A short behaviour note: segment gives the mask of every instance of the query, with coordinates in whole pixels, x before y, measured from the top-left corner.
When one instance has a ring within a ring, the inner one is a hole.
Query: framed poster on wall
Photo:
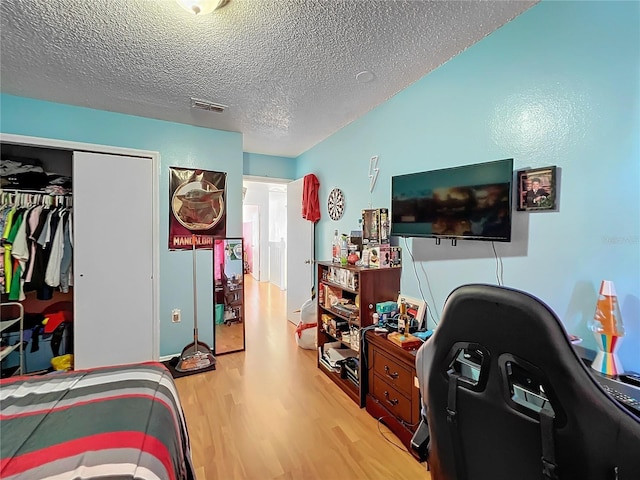
[[[168,249],[173,250],[192,250],[193,235],[195,234],[196,248],[213,248],[213,236],[226,237],[226,173],[175,167],[170,167],[169,194],[169,234]]]
[[[517,175],[517,190],[518,194],[517,203],[517,210],[522,211],[530,211],[555,210],[557,206],[556,200],[558,191],[556,183],[556,166],[550,166],[548,167],[538,168],[519,171]]]

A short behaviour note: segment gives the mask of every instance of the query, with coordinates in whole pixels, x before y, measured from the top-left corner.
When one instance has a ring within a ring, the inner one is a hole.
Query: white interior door
[[[251,252],[252,263],[251,274],[257,281],[261,281],[260,268],[260,208],[256,205],[243,205],[243,221],[251,224],[251,238],[246,239],[245,249],[250,250]]]
[[[155,250],[153,228],[153,184],[154,180],[153,159],[94,153],[75,152],[73,160],[74,242],[74,358],[76,369],[154,360],[157,348],[154,343],[157,334],[154,330],[153,255]]]
[[[304,179],[302,178],[287,184],[287,259],[286,263],[287,279],[287,320],[297,324],[301,315],[295,311],[300,309],[304,302],[310,298],[314,279],[314,224],[302,218],[302,198]]]
[[[277,286],[282,290],[286,290],[285,273],[285,266],[286,244],[284,240],[277,242],[269,242],[269,282]]]

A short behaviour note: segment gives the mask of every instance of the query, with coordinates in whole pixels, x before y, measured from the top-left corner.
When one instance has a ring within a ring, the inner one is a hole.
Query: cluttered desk
[[[409,351],[414,351],[420,348],[424,342],[433,335],[433,331],[424,328],[423,323],[415,320],[417,311],[415,306],[408,302],[391,302],[385,302],[377,305],[377,310],[374,319],[378,322],[374,332],[386,335],[386,339]],[[626,409],[640,418],[640,374],[635,372],[627,372],[616,375],[606,375],[592,368],[587,369],[607,393]],[[570,335],[571,342],[577,353],[586,365],[590,367],[596,357],[596,352],[581,346],[581,340],[577,337]]]
[[[457,472],[470,479],[540,479],[577,478],[595,480],[614,478],[633,480],[640,478],[640,391],[637,375],[619,368],[600,372],[604,363],[597,360],[616,350],[603,342],[596,353],[570,342],[564,326],[549,307],[531,294],[506,287],[482,284],[470,284],[459,287],[449,295],[434,336],[417,351],[416,364],[423,410],[423,421],[428,429],[418,427],[412,443],[429,460],[433,478],[459,478]],[[591,332],[605,336],[621,335],[620,327],[599,330],[590,327]]]

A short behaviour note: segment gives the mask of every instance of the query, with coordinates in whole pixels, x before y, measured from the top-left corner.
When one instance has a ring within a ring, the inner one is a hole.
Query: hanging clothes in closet
[[[71,196],[53,196],[45,194],[23,191],[2,192],[2,200],[0,204],[0,223],[2,258],[0,285],[2,292],[7,294],[9,300],[20,301],[25,299],[25,292],[35,291],[39,300],[51,300],[55,287],[66,293],[72,283],[72,265],[73,245]]]

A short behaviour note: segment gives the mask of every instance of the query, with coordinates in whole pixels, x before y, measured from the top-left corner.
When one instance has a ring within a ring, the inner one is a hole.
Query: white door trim
[[[289,179],[274,177],[268,177],[249,175],[243,175],[243,181],[249,181],[259,183],[287,184],[295,179]]]
[[[0,133],[0,142],[40,147],[77,151],[82,151],[149,158],[152,162],[153,177],[152,182],[153,196],[152,217],[154,242],[152,242],[153,274],[153,303],[152,307],[153,315],[152,335],[153,355],[154,360],[159,360],[160,341],[159,336],[160,331],[159,314],[159,207],[159,174],[160,156],[159,152],[103,145],[37,137]]]

